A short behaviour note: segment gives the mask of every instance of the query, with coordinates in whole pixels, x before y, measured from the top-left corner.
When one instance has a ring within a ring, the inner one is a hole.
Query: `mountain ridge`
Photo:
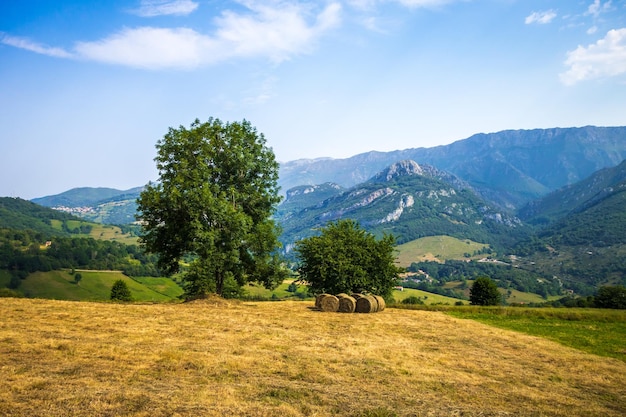
[[[281,164],[280,184],[285,190],[297,185],[309,185],[334,182],[344,187],[349,187],[365,181],[387,166],[400,160],[413,160],[420,164],[427,164],[456,175],[471,184],[481,196],[511,210],[518,209],[527,203],[563,186],[576,182],[603,168],[617,165],[626,158],[626,127],[606,127],[586,126],[582,127],[518,130],[508,130],[492,133],[480,133],[447,145],[441,145],[429,148],[414,148],[385,152],[373,151],[338,160],[299,160],[293,163]]]
[[[373,151],[342,159],[325,158],[302,159],[280,164],[279,185],[284,196],[289,197],[289,192],[296,187],[318,186],[332,183],[344,189],[365,182],[384,169],[401,160],[413,160],[418,164],[431,166],[456,177],[486,201],[513,214],[531,201],[542,197],[566,185],[572,184],[586,177],[599,169],[615,166],[626,158],[626,127],[603,127],[587,126],[577,128],[562,128],[519,130],[509,130],[493,133],[480,133],[447,145],[441,145],[430,148],[414,148],[387,152]],[[44,197],[30,200],[51,207],[81,207],[88,206],[94,208],[94,212],[70,211],[89,219],[112,224],[133,223],[136,201],[142,186],[126,190],[105,189],[92,189],[84,187],[54,196]],[[95,194],[97,190],[104,190],[108,195],[80,197],[71,195],[81,190]],[[328,197],[334,192],[330,189],[325,189]],[[314,193],[306,198],[313,199]]]

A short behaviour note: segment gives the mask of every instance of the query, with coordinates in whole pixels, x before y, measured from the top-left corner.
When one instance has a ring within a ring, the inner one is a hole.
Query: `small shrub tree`
[[[424,304],[424,301],[420,298],[416,296],[409,296],[409,297],[401,301],[402,304],[422,305]]]
[[[116,301],[132,301],[132,295],[128,286],[125,281],[121,280],[115,281],[112,287],[111,292],[111,300]]]
[[[474,305],[487,306],[499,305],[502,304],[502,296],[498,290],[496,283],[488,277],[482,275],[475,280],[470,290],[470,304]]]
[[[322,293],[326,292],[332,294],[367,291],[387,298],[391,296],[393,288],[397,284],[398,274],[402,270],[395,265],[394,247],[395,237],[386,234],[379,240],[363,229],[353,220],[346,219],[330,223],[322,229],[320,236],[313,236],[298,241],[296,245],[296,252],[300,262],[299,270],[301,280],[307,282],[313,293]]]
[[[79,283],[82,279],[82,275],[79,273],[75,273],[74,276],[74,281],[76,284],[80,284]]]
[[[604,286],[599,288],[598,292],[594,299],[593,303],[595,307],[600,308],[622,309],[626,309],[626,287],[622,286]]]

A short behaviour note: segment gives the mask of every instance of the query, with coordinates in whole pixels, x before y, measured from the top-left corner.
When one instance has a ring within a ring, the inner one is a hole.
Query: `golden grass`
[[[312,302],[250,303],[212,299],[183,304],[119,304],[0,298],[0,416],[224,416],[472,416],[623,416],[626,412],[626,362],[591,355],[539,338],[451,317],[440,312],[389,309],[377,314],[342,314],[315,312]]]
[[[468,239],[462,240],[448,236],[430,236],[418,239],[396,246],[397,254],[396,263],[402,267],[409,267],[413,262],[432,261],[442,262],[448,259],[466,260],[469,259],[479,259],[485,255],[479,255],[467,257],[466,254],[470,254],[488,247],[488,245],[472,241]]]

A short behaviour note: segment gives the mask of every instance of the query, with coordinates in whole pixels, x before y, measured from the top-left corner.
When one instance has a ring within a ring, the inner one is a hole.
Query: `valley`
[[[549,302],[556,294],[582,296],[592,295],[600,285],[625,285],[626,266],[622,260],[626,249],[626,219],[622,208],[626,197],[626,162],[619,163],[626,157],[626,128],[578,128],[511,131],[477,135],[442,147],[362,154],[346,159],[301,160],[281,164],[279,183],[283,186],[284,198],[273,217],[281,227],[282,253],[290,268],[295,269],[294,244],[328,222],[342,218],[352,218],[376,236],[391,235],[396,238],[398,265],[408,268],[412,266],[429,268],[429,261],[444,264],[451,275],[428,282],[429,289],[448,295],[449,283],[471,280],[478,273],[493,274],[509,302],[531,302],[537,295]],[[87,237],[131,245],[137,245],[140,227],[135,224],[136,200],[143,187],[122,190],[86,187],[32,200],[37,203],[27,207],[15,200],[5,199],[0,210],[0,226],[32,229],[49,236]],[[501,264],[501,268],[478,267],[479,259]],[[471,273],[452,263],[469,261]],[[77,217],[58,211],[60,207],[81,216]],[[44,212],[41,205],[57,208],[54,212]],[[534,295],[512,297],[513,291]],[[592,154],[584,150],[592,144],[595,150]],[[128,265],[137,264],[133,254]],[[465,298],[460,291],[453,296]],[[296,181],[299,185],[284,189]]]

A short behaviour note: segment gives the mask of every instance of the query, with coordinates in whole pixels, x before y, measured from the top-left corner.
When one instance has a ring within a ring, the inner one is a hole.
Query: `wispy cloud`
[[[525,24],[547,24],[551,22],[557,15],[556,11],[550,10],[546,10],[548,11],[534,12],[525,18]]]
[[[319,13],[310,25],[306,20],[306,8],[300,4],[284,5],[277,7],[258,5],[251,6],[255,14],[249,15],[238,14],[226,11],[217,20],[218,29],[215,38],[219,43],[227,48],[227,54],[247,57],[265,55],[278,62],[288,59],[291,55],[306,51],[319,36],[339,24],[341,7],[338,3],[331,3]]]
[[[251,2],[243,4],[248,9],[243,12],[226,11],[214,20],[215,26],[212,34],[205,34],[189,28],[163,28],[151,27],[125,28],[116,33],[99,40],[77,42],[71,52],[58,48],[46,47],[24,39],[2,35],[0,42],[34,52],[64,58],[76,58],[145,69],[190,69],[205,65],[209,65],[236,58],[266,58],[276,62],[284,61],[298,54],[310,52],[315,42],[328,31],[339,25],[341,18],[341,7],[339,3],[330,3],[316,13],[311,10],[310,5],[273,2],[262,4]]]
[[[34,42],[26,38],[13,36],[0,32],[0,43],[27,50],[33,52],[54,57],[64,58],[68,58],[72,57],[72,54],[61,48],[48,46]]]
[[[174,15],[183,16],[188,15],[193,12],[198,8],[198,3],[190,0],[141,0],[139,8],[131,10],[131,13],[144,17],[151,17],[167,15]]]
[[[451,3],[459,1],[460,0],[390,0],[398,3],[404,6],[413,8],[426,7],[437,7],[445,5]]]
[[[175,29],[144,27],[133,29],[125,29],[118,33],[96,42],[78,42],[75,47],[78,57],[84,59],[139,68],[154,69],[170,68],[187,69],[199,66],[203,61],[204,54],[216,49],[216,42],[190,29],[182,28]]]
[[[597,17],[602,13],[610,10],[612,5],[612,1],[610,0],[606,1],[603,4],[601,0],[595,0],[592,4],[588,6],[587,12],[584,14],[596,17]]]
[[[622,74],[626,74],[626,28],[622,28],[609,31],[604,38],[599,40],[595,43],[587,46],[579,46],[574,50],[567,53],[567,58],[564,64],[570,68],[559,76],[561,80],[565,85],[572,85],[582,81],[601,78],[617,76]]]
[[[346,3],[352,7],[363,10],[374,10],[377,5],[385,3],[396,3],[409,8],[431,8],[443,6],[454,2],[467,1],[465,0],[346,0]]]

